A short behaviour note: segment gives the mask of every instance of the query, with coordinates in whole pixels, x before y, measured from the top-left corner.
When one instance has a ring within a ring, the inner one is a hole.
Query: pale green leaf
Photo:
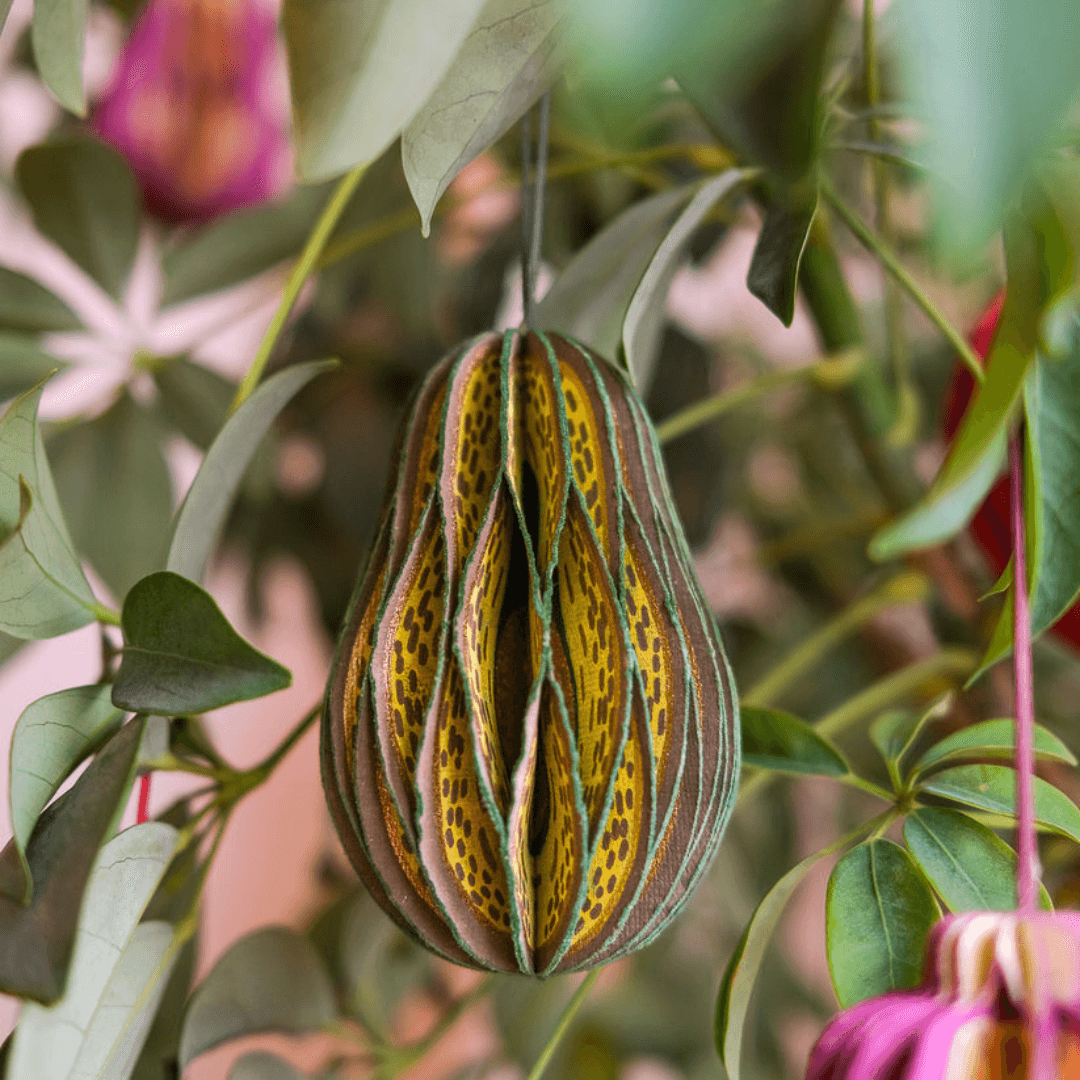
[[[916,764],[919,772],[943,760],[963,756],[974,757],[1013,757],[1015,745],[1015,720],[1004,718],[977,723],[947,736],[932,746],[921,756]],[[1077,765],[1077,759],[1065,744],[1046,728],[1036,724],[1034,728],[1034,749],[1037,757],[1065,762],[1071,765]]]
[[[38,72],[46,85],[66,108],[80,116],[85,115],[86,103],[83,85],[83,63],[85,28],[89,0],[34,0],[31,40]]]

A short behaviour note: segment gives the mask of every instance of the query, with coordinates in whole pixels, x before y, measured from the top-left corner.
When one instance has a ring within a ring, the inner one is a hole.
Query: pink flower
[[[918,991],[892,993],[861,1002],[834,1017],[810,1054],[807,1080],[1054,1080],[1080,1079],[1080,912],[1009,913],[970,912],[944,918],[932,929],[927,949],[927,970],[923,985]]]
[[[288,168],[288,142],[273,97],[273,77],[281,73],[275,17],[257,0],[149,0],[124,49],[111,85],[93,112],[92,123],[99,135],[125,155],[142,185],[148,210],[168,220],[206,219],[266,199],[280,189]]]

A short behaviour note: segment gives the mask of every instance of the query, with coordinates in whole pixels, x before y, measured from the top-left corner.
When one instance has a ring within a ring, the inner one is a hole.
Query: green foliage
[[[144,577],[128,594],[121,617],[125,643],[122,662],[113,685],[112,698],[116,706],[134,711],[164,714],[193,714],[272,693],[291,684],[289,671],[248,644],[234,631],[209,594],[189,580],[166,570]]]
[[[0,266],[0,328],[28,333],[47,331],[76,330],[82,328],[80,320],[66,303],[34,280],[25,275]]]
[[[320,1030],[337,1020],[338,1013],[331,981],[318,955],[303,936],[283,928],[268,928],[254,932],[236,943],[220,958],[194,994],[185,1016],[181,1040],[180,1061],[182,1069],[200,1054],[228,1040],[257,1032],[276,1031],[297,1034]]]
[[[31,208],[36,228],[59,247],[110,295],[119,298],[125,286],[136,255],[141,220],[139,197],[134,178],[125,160],[105,145],[85,138],[71,137],[34,146],[24,151],[17,160],[15,173],[21,193]],[[47,0],[46,6],[58,7],[77,6],[78,0]],[[35,4],[35,15],[43,4]]]
[[[743,764],[755,767],[790,772],[834,776],[841,776],[849,771],[847,763],[837,749],[804,721],[788,713],[776,710],[746,707],[741,710]]]
[[[68,367],[67,363],[56,358],[43,351],[30,336],[22,333],[12,333],[0,330],[0,400],[5,400],[29,390],[55,372]],[[0,291],[0,303],[4,295]],[[0,290],[4,286],[0,280]]]
[[[921,773],[931,766],[947,760],[962,758],[1012,757],[1015,746],[1015,721],[1011,719],[997,719],[977,723],[947,736],[926,750],[915,763],[915,771]],[[1062,761],[1071,765],[1076,765],[1076,757],[1054,734],[1040,725],[1035,725],[1033,743],[1036,756],[1043,759]]]
[[[877,839],[860,844],[837,863],[830,878],[826,904],[826,939],[829,967],[837,998],[842,1008],[888,991],[913,988],[921,981],[923,946],[928,930],[939,914],[931,889],[909,853],[889,840]]]
[[[162,416],[168,425],[178,431],[199,449],[206,451],[228,418],[230,406],[236,392],[236,385],[213,370],[182,357],[176,357],[155,368],[152,375],[160,395],[160,405]]]
[[[86,110],[82,72],[85,31],[88,6],[87,0],[35,0],[34,6],[31,37],[36,65],[43,80],[64,107],[82,116]]]

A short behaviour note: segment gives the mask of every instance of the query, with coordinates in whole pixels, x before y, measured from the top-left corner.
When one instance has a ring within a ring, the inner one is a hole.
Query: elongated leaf
[[[29,390],[55,371],[67,368],[68,364],[43,351],[33,339],[24,334],[0,331],[0,400],[5,400]],[[4,286],[0,280],[0,290]]]
[[[1017,857],[1004,841],[985,826],[958,810],[922,807],[909,816],[904,826],[904,838],[911,853],[950,910],[1010,910],[1016,906],[1015,880]]]
[[[108,1055],[133,987],[147,960],[163,954],[161,930],[142,931],[133,954],[125,954],[143,912],[176,848],[178,833],[161,822],[149,822],[121,832],[102,849],[95,862],[80,915],[68,984],[60,1001],[49,1007],[26,1003],[17,1028],[11,1054],[11,1074],[33,1076],[40,1080],[72,1080],[103,1076],[99,1069]]]
[[[771,199],[767,205],[765,216],[754,250],[747,278],[748,290],[766,305],[784,325],[790,327],[794,315],[799,269],[818,204],[816,185],[804,184]]]
[[[4,267],[0,267],[0,328],[31,333],[80,329],[82,324],[76,315],[66,303],[32,278]],[[1,358],[0,364],[7,364]]]
[[[830,878],[826,903],[826,938],[829,966],[837,999],[842,1009],[887,991],[914,988],[921,980],[925,938],[939,913],[931,891],[910,854],[889,840],[879,839],[860,844],[837,863]]]
[[[649,385],[654,369],[665,317],[667,296],[682,255],[692,235],[715,204],[731,192],[747,175],[742,169],[730,169],[704,183],[675,221],[651,258],[627,306],[621,333],[626,362],[636,386],[643,389]]]
[[[21,154],[16,165],[16,180],[32,211],[37,229],[64,250],[66,254],[112,296],[119,297],[128,279],[137,248],[141,218],[138,190],[130,170],[123,158],[102,143],[83,138],[68,138],[32,147]],[[46,0],[46,6],[64,7],[79,0]]]
[[[131,1080],[172,1080],[179,1072],[178,1055],[182,1018],[193,979],[196,955],[196,939],[190,939],[179,953],[173,965],[139,1057],[131,1074]],[[144,918],[149,918],[152,912],[149,908]]]
[[[254,932],[233,945],[218,961],[194,993],[185,1018],[181,1042],[180,1060],[182,1069],[198,1055],[230,1039],[263,1031],[277,1031],[296,1034],[319,1030],[337,1019],[338,1013],[330,978],[310,943],[299,934],[278,926]]]
[[[69,791],[51,804],[42,814],[28,844],[27,855],[33,877],[33,901],[26,907],[20,901],[24,882],[13,840],[0,857],[0,990],[47,1003],[57,1000],[63,991],[83,895],[100,844],[117,819],[130,785],[143,726],[140,720],[126,725],[99,753]]]
[[[308,179],[322,179],[377,158],[414,118],[445,74],[483,7],[483,0],[450,0],[434,5],[423,0],[372,0],[366,3],[326,3],[319,0],[287,0],[283,18],[289,56],[300,173]]]
[[[818,852],[800,862],[779,880],[759,903],[730,960],[722,981],[716,1006],[714,1034],[716,1047],[729,1078],[740,1080],[741,1051],[746,1019],[756,978],[767,949],[787,903],[809,872],[826,853]]]
[[[905,710],[897,710],[883,714],[872,723],[869,729],[870,740],[882,755],[894,784],[898,784],[900,777],[900,761],[915,737],[920,721],[915,714]]]
[[[406,178],[422,218],[423,234],[428,235],[432,213],[440,197],[461,169],[505,133],[549,86],[560,68],[565,50],[563,20],[566,9],[566,0],[488,0],[445,76],[402,133],[402,157]]]
[[[641,200],[619,215],[577,252],[536,307],[534,320],[538,329],[564,332],[606,356],[615,355],[622,333],[627,310],[644,274],[678,213],[696,195],[697,185],[685,185]]]
[[[46,85],[66,108],[81,116],[85,114],[86,108],[82,74],[85,28],[89,0],[35,0],[34,6],[31,38],[37,69]]]
[[[841,754],[825,739],[815,732],[811,726],[796,716],[778,710],[759,708],[743,708],[741,712],[743,763],[753,767],[800,773],[837,776],[846,774],[850,769]]]
[[[955,767],[933,775],[922,782],[921,788],[927,792],[971,806],[1002,814],[1013,815],[1015,811],[1015,772],[1009,767],[992,765],[970,765]],[[1040,778],[1035,778],[1035,816],[1039,823],[1080,842],[1080,809],[1060,790]]]
[[[31,900],[32,882],[25,849],[40,814],[68,775],[121,720],[123,713],[112,705],[108,685],[95,685],[64,690],[39,699],[27,707],[20,716],[13,732],[10,749],[9,805],[15,844],[26,874],[25,904]]]
[[[166,433],[156,412],[136,403],[125,391],[107,411],[90,421],[63,430],[50,440],[48,448],[60,500],[77,547],[120,601],[136,581],[162,566],[173,509],[172,483],[162,447]]]
[[[166,562],[167,568],[196,582],[203,580],[212,553],[223,528],[229,508],[252,456],[278,414],[297,392],[317,375],[334,367],[337,361],[319,361],[289,367],[267,380],[245,401],[217,435],[206,456],[178,514]]]
[[[963,756],[972,757],[1012,757],[1015,747],[1015,721],[1011,719],[994,719],[972,725],[948,736],[932,746],[916,762],[918,772],[944,760]],[[1077,765],[1077,759],[1065,744],[1046,728],[1036,724],[1034,730],[1034,747],[1036,755],[1041,758],[1063,761],[1072,765]]]
[[[153,377],[159,391],[161,410],[166,422],[177,430],[196,446],[205,451],[227,421],[230,405],[236,391],[236,384],[211,369],[179,356],[153,372]]]
[[[22,638],[53,637],[93,621],[94,597],[83,573],[62,516],[37,421],[37,410],[42,390],[40,386],[15,400],[0,420],[0,630]]]
[[[176,574],[164,570],[144,578],[128,594],[121,616],[125,642],[123,658],[111,692],[115,705],[134,711],[166,715],[199,713],[280,690],[292,683],[289,671],[248,644],[234,631],[211,597],[197,585]]]
[[[305,186],[298,187],[286,200],[279,203],[243,209],[205,225],[175,242],[162,256],[164,282],[162,305],[167,306],[243,282],[299,253],[329,195],[326,186]]]

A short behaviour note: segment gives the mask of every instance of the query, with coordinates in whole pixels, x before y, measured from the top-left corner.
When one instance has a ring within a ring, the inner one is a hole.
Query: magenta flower
[[[142,184],[146,205],[153,214],[175,221],[206,219],[265,199],[279,191],[289,171],[289,146],[274,98],[274,77],[283,74],[278,56],[276,19],[258,0],[150,0],[123,50],[113,82],[93,112],[92,124],[97,133],[125,156]]]
[[[923,985],[918,991],[893,993],[861,1002],[836,1016],[822,1034],[810,1055],[807,1080],[1049,1080],[1080,1078],[1080,912],[1003,913],[970,912],[944,918],[932,929],[927,948],[927,969]]]

